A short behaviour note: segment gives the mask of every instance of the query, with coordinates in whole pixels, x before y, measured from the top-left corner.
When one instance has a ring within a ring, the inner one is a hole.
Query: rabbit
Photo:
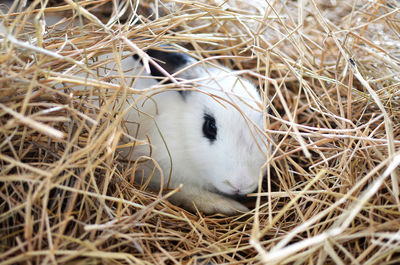
[[[128,133],[140,139],[150,139],[151,151],[142,146],[135,147],[133,160],[142,155],[151,155],[158,163],[166,177],[161,181],[160,174],[154,174],[149,181],[150,187],[159,189],[163,182],[164,188],[176,188],[183,183],[182,189],[169,198],[171,202],[190,211],[198,210],[206,214],[220,213],[230,215],[249,211],[247,207],[237,201],[232,197],[243,196],[256,190],[260,179],[263,175],[261,168],[266,161],[266,155],[271,145],[256,132],[255,127],[263,128],[263,119],[261,98],[255,86],[250,82],[235,75],[233,71],[226,68],[199,61],[185,54],[151,49],[145,52],[160,64],[165,71],[186,86],[190,85],[190,89],[185,88],[158,93],[139,102],[132,103],[125,118]],[[158,83],[160,77],[167,82],[172,82],[158,68],[150,64],[151,75],[154,79],[146,79],[147,84],[137,80],[135,87],[147,88]],[[140,61],[139,56],[128,58],[134,64]],[[145,170],[145,176],[151,175],[151,167]],[[122,156],[129,157],[127,151],[121,151]],[[172,174],[169,180],[170,170]]]
[[[165,71],[150,63],[150,76],[143,78],[127,78],[124,84],[132,85],[137,89],[146,89],[153,86],[157,86],[161,78],[168,82],[179,82],[176,88],[146,97],[138,95],[132,97],[130,103],[126,107],[125,124],[127,133],[133,137],[123,137],[122,143],[130,142],[134,138],[141,140],[149,139],[150,146],[136,146],[132,157],[128,149],[121,149],[118,155],[135,160],[151,155],[159,165],[163,173],[152,174],[151,163],[140,164],[146,177],[152,175],[148,180],[152,189],[183,187],[168,199],[174,203],[192,211],[199,210],[207,214],[220,213],[229,215],[248,211],[247,207],[232,198],[246,195],[257,188],[263,173],[261,169],[266,161],[266,157],[271,145],[256,128],[263,128],[262,101],[254,85],[249,81],[239,77],[230,69],[203,61],[199,61],[185,54],[157,49],[150,49],[146,51]],[[100,76],[118,76],[112,82],[117,83],[121,82],[115,63],[111,62],[98,72]],[[139,68],[141,61],[139,57],[128,56],[122,60],[124,72]],[[62,18],[56,16],[49,24],[53,24]],[[87,88],[77,86],[75,90],[82,92]],[[83,80],[87,79],[86,74],[77,76]],[[113,60],[112,55],[102,56]],[[56,87],[63,88],[60,83]],[[172,81],[170,75],[174,76]]]

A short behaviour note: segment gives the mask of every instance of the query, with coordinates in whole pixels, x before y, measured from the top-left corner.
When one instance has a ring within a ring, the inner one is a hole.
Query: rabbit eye
[[[212,143],[216,138],[217,132],[217,128],[216,124],[215,119],[214,117],[208,114],[205,114],[204,117],[204,121],[202,129],[203,131],[204,136],[210,140]]]

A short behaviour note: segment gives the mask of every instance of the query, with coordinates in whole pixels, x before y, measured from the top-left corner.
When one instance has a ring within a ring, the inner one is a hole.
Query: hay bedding
[[[400,79],[400,4],[395,1],[202,1],[159,1],[120,2],[118,11],[113,5],[119,1],[32,1],[23,9],[3,12],[1,16],[0,95],[0,225],[1,243],[0,264],[45,264],[49,263],[98,264],[216,264],[221,263],[244,264],[394,264],[400,262],[399,148],[400,144]],[[132,164],[117,156],[118,139],[124,135],[121,104],[128,100],[130,94],[144,92],[126,89],[130,85],[117,83],[115,78],[96,75],[107,62],[96,59],[99,54],[114,53],[117,59],[121,49],[135,53],[162,44],[171,45],[198,58],[215,57],[223,64],[246,72],[260,88],[270,112],[266,114],[266,133],[275,140],[274,151],[266,165],[267,175],[259,193],[251,196],[254,210],[241,216],[228,217],[191,214],[169,203],[161,196],[132,181]],[[40,20],[54,12],[65,15],[66,21],[59,25],[44,26]]]

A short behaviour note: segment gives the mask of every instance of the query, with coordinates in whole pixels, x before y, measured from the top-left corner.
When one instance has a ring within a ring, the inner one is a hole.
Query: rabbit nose
[[[232,183],[228,180],[225,181],[225,182],[231,190],[231,194],[236,195],[243,195],[248,193],[255,189],[255,186],[254,189],[250,190],[250,186],[243,183],[239,183],[235,184]]]

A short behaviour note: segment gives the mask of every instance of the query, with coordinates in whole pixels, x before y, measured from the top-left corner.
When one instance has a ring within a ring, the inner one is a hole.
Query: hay
[[[35,1],[26,7],[1,13],[0,94],[0,250],[0,264],[45,264],[49,263],[84,264],[207,264],[222,263],[245,264],[394,264],[400,262],[400,208],[399,197],[400,129],[400,4],[395,1],[241,1],[121,1],[118,13],[111,0],[93,0],[78,2],[69,0],[55,6],[58,2]],[[145,93],[128,88],[129,84],[117,84],[115,78],[101,78],[95,73],[108,62],[94,59],[105,53],[114,53],[118,63],[121,49],[135,53],[162,44],[168,44],[199,59],[213,57],[229,67],[242,70],[260,87],[271,114],[266,113],[266,133],[275,139],[273,154],[266,164],[267,176],[259,193],[251,195],[254,209],[250,213],[235,217],[211,216],[189,213],[165,200],[166,196],[146,190],[144,186],[132,182],[132,164],[117,158],[118,140],[124,135],[121,104],[133,93]],[[55,13],[66,15],[66,20],[58,25],[44,25],[42,19]]]

